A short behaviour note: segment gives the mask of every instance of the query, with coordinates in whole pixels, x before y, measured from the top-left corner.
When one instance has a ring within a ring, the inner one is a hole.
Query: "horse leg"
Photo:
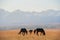
[[[36,31],[37,30],[34,30],[34,35]]]
[[[38,33],[37,31],[37,35],[39,36]]]
[[[44,35],[46,35],[44,31],[43,34]]]
[[[27,35],[28,34],[27,31],[23,34],[25,35],[26,34]]]
[[[42,35],[45,35],[45,32],[41,32]]]
[[[42,31],[40,34],[41,35],[43,35]]]
[[[35,35],[35,30],[34,33]]]
[[[22,33],[23,37],[25,34],[26,33]]]

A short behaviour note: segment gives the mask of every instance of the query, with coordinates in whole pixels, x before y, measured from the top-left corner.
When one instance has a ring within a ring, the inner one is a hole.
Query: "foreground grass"
[[[0,40],[60,40],[60,30],[56,29],[58,30],[54,29],[47,29],[45,30],[46,34],[45,36],[42,35],[38,36],[33,33],[31,34],[28,33],[28,34],[24,36],[22,35],[18,35],[19,30],[10,30],[4,31],[0,31]]]

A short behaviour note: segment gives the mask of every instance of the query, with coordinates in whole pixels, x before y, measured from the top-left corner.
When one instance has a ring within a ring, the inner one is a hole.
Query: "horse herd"
[[[27,29],[25,28],[21,28],[20,32],[17,34],[22,34],[24,37],[25,33],[27,35],[29,31],[30,35],[33,31],[35,33],[33,34],[39,35],[38,32],[40,32],[40,34],[45,35],[46,35],[46,34],[43,28],[35,28],[37,29],[27,31]]]

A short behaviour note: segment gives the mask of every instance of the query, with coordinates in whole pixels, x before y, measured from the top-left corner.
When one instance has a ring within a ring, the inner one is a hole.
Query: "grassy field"
[[[60,30],[58,29],[47,29],[45,30],[46,34],[45,36],[42,35],[38,36],[33,33],[31,34],[28,33],[28,35],[22,36],[23,35],[18,35],[19,30],[10,30],[0,31],[0,40],[60,40]]]

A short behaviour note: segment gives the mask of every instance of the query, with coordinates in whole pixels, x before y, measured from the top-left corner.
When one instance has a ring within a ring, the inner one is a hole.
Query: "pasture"
[[[45,29],[46,35],[44,36],[42,35],[38,36],[32,32],[32,33],[31,35],[28,31],[28,34],[24,36],[21,34],[22,35],[18,34],[20,30],[10,30],[0,31],[0,40],[60,40],[60,29]],[[39,32],[38,34],[40,34]]]

